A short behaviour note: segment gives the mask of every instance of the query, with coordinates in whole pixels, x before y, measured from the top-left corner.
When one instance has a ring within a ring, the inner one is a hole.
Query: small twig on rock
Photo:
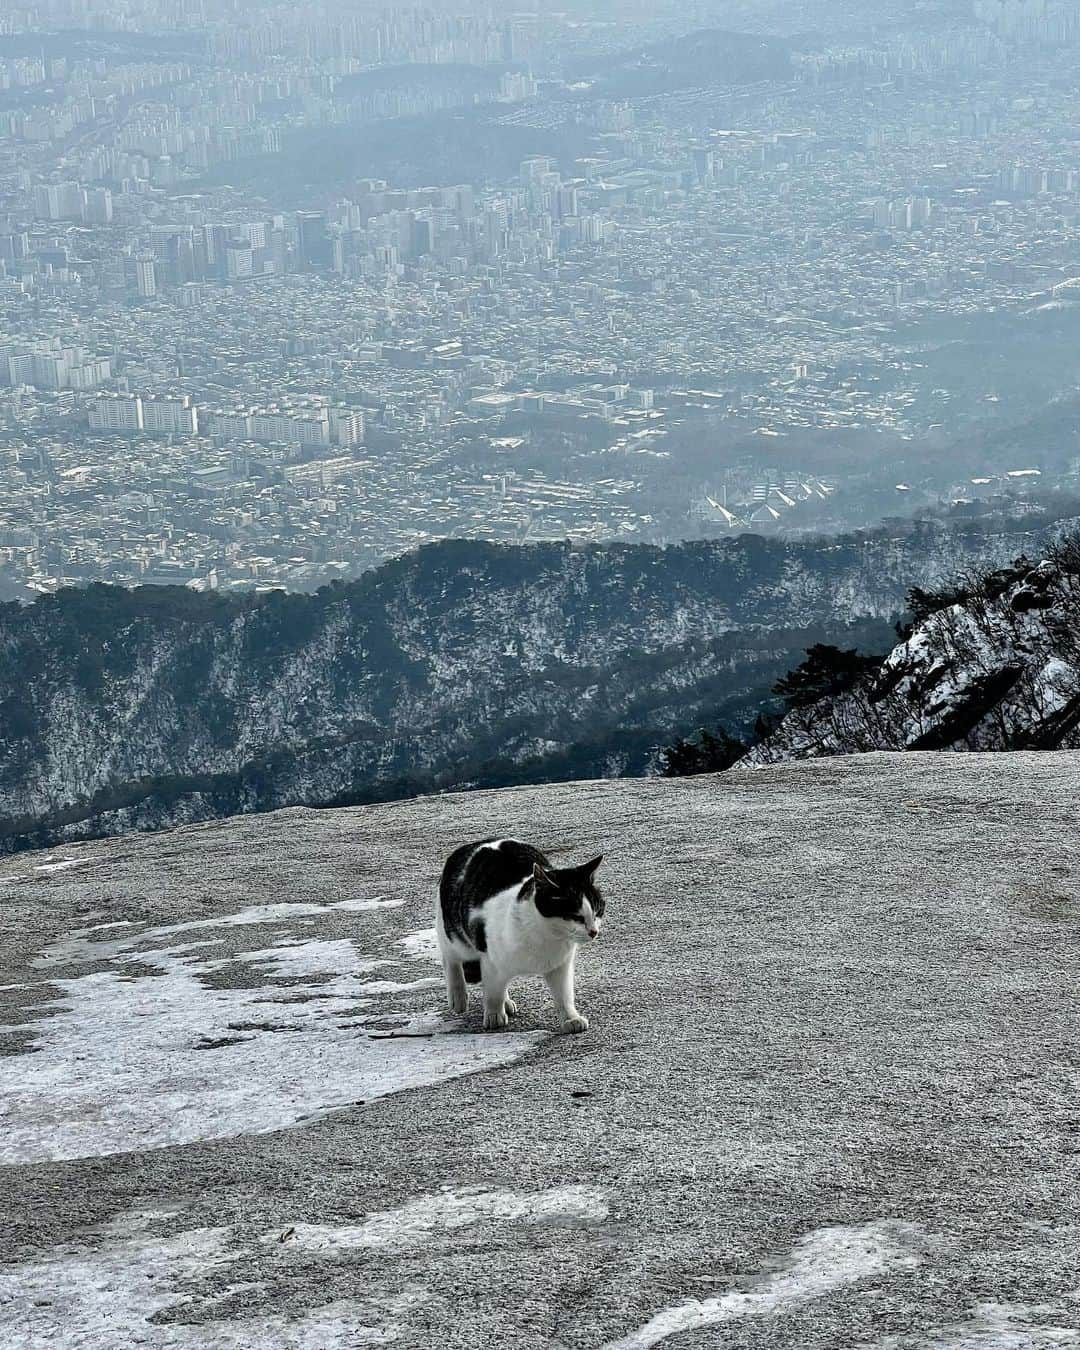
[[[423,1038],[433,1038],[436,1033],[430,1032],[387,1031],[369,1033],[368,1039]]]

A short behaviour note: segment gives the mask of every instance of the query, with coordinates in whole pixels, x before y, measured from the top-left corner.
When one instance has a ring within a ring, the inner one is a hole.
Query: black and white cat
[[[440,882],[436,930],[446,978],[448,1007],[458,1014],[467,1010],[467,983],[483,982],[485,1030],[503,1028],[518,1008],[506,994],[510,980],[523,975],[542,975],[551,991],[565,1032],[586,1031],[589,1021],[576,1010],[574,992],[574,964],[577,948],[598,937],[605,903],[593,880],[602,859],[601,855],[577,867],[555,868],[538,849],[516,840],[495,838],[459,847],[446,862]]]

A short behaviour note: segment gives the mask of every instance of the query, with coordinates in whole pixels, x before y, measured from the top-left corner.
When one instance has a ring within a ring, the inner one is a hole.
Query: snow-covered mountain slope
[[[452,787],[646,772],[656,748],[716,718],[741,728],[751,723],[773,684],[810,644],[829,641],[884,652],[907,589],[1041,545],[1048,529],[1064,528],[1039,517],[995,525],[924,522],[824,541],[786,542],[755,537],[670,547],[541,545],[517,548],[449,540],[392,562],[356,581],[311,594],[222,597],[177,589],[92,587],[0,610],[0,849],[159,826],[287,805],[369,800]]]
[[[790,711],[779,727],[741,761],[740,765],[762,765],[793,759],[879,750],[993,750],[1077,748],[1080,744],[1080,544],[1063,545],[1036,566],[1025,561],[961,587],[953,603],[945,603],[917,621],[910,637],[891,652],[877,670],[861,678],[852,689]]]

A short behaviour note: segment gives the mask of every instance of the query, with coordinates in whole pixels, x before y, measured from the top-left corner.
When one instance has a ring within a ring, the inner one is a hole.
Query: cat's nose
[[[587,931],[590,939],[595,939],[598,935],[599,929],[595,927],[590,927]]]

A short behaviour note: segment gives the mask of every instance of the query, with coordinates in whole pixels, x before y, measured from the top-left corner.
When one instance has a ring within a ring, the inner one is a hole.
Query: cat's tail
[[[481,981],[481,964],[479,960],[470,960],[462,963],[465,981],[470,984],[479,984]]]

